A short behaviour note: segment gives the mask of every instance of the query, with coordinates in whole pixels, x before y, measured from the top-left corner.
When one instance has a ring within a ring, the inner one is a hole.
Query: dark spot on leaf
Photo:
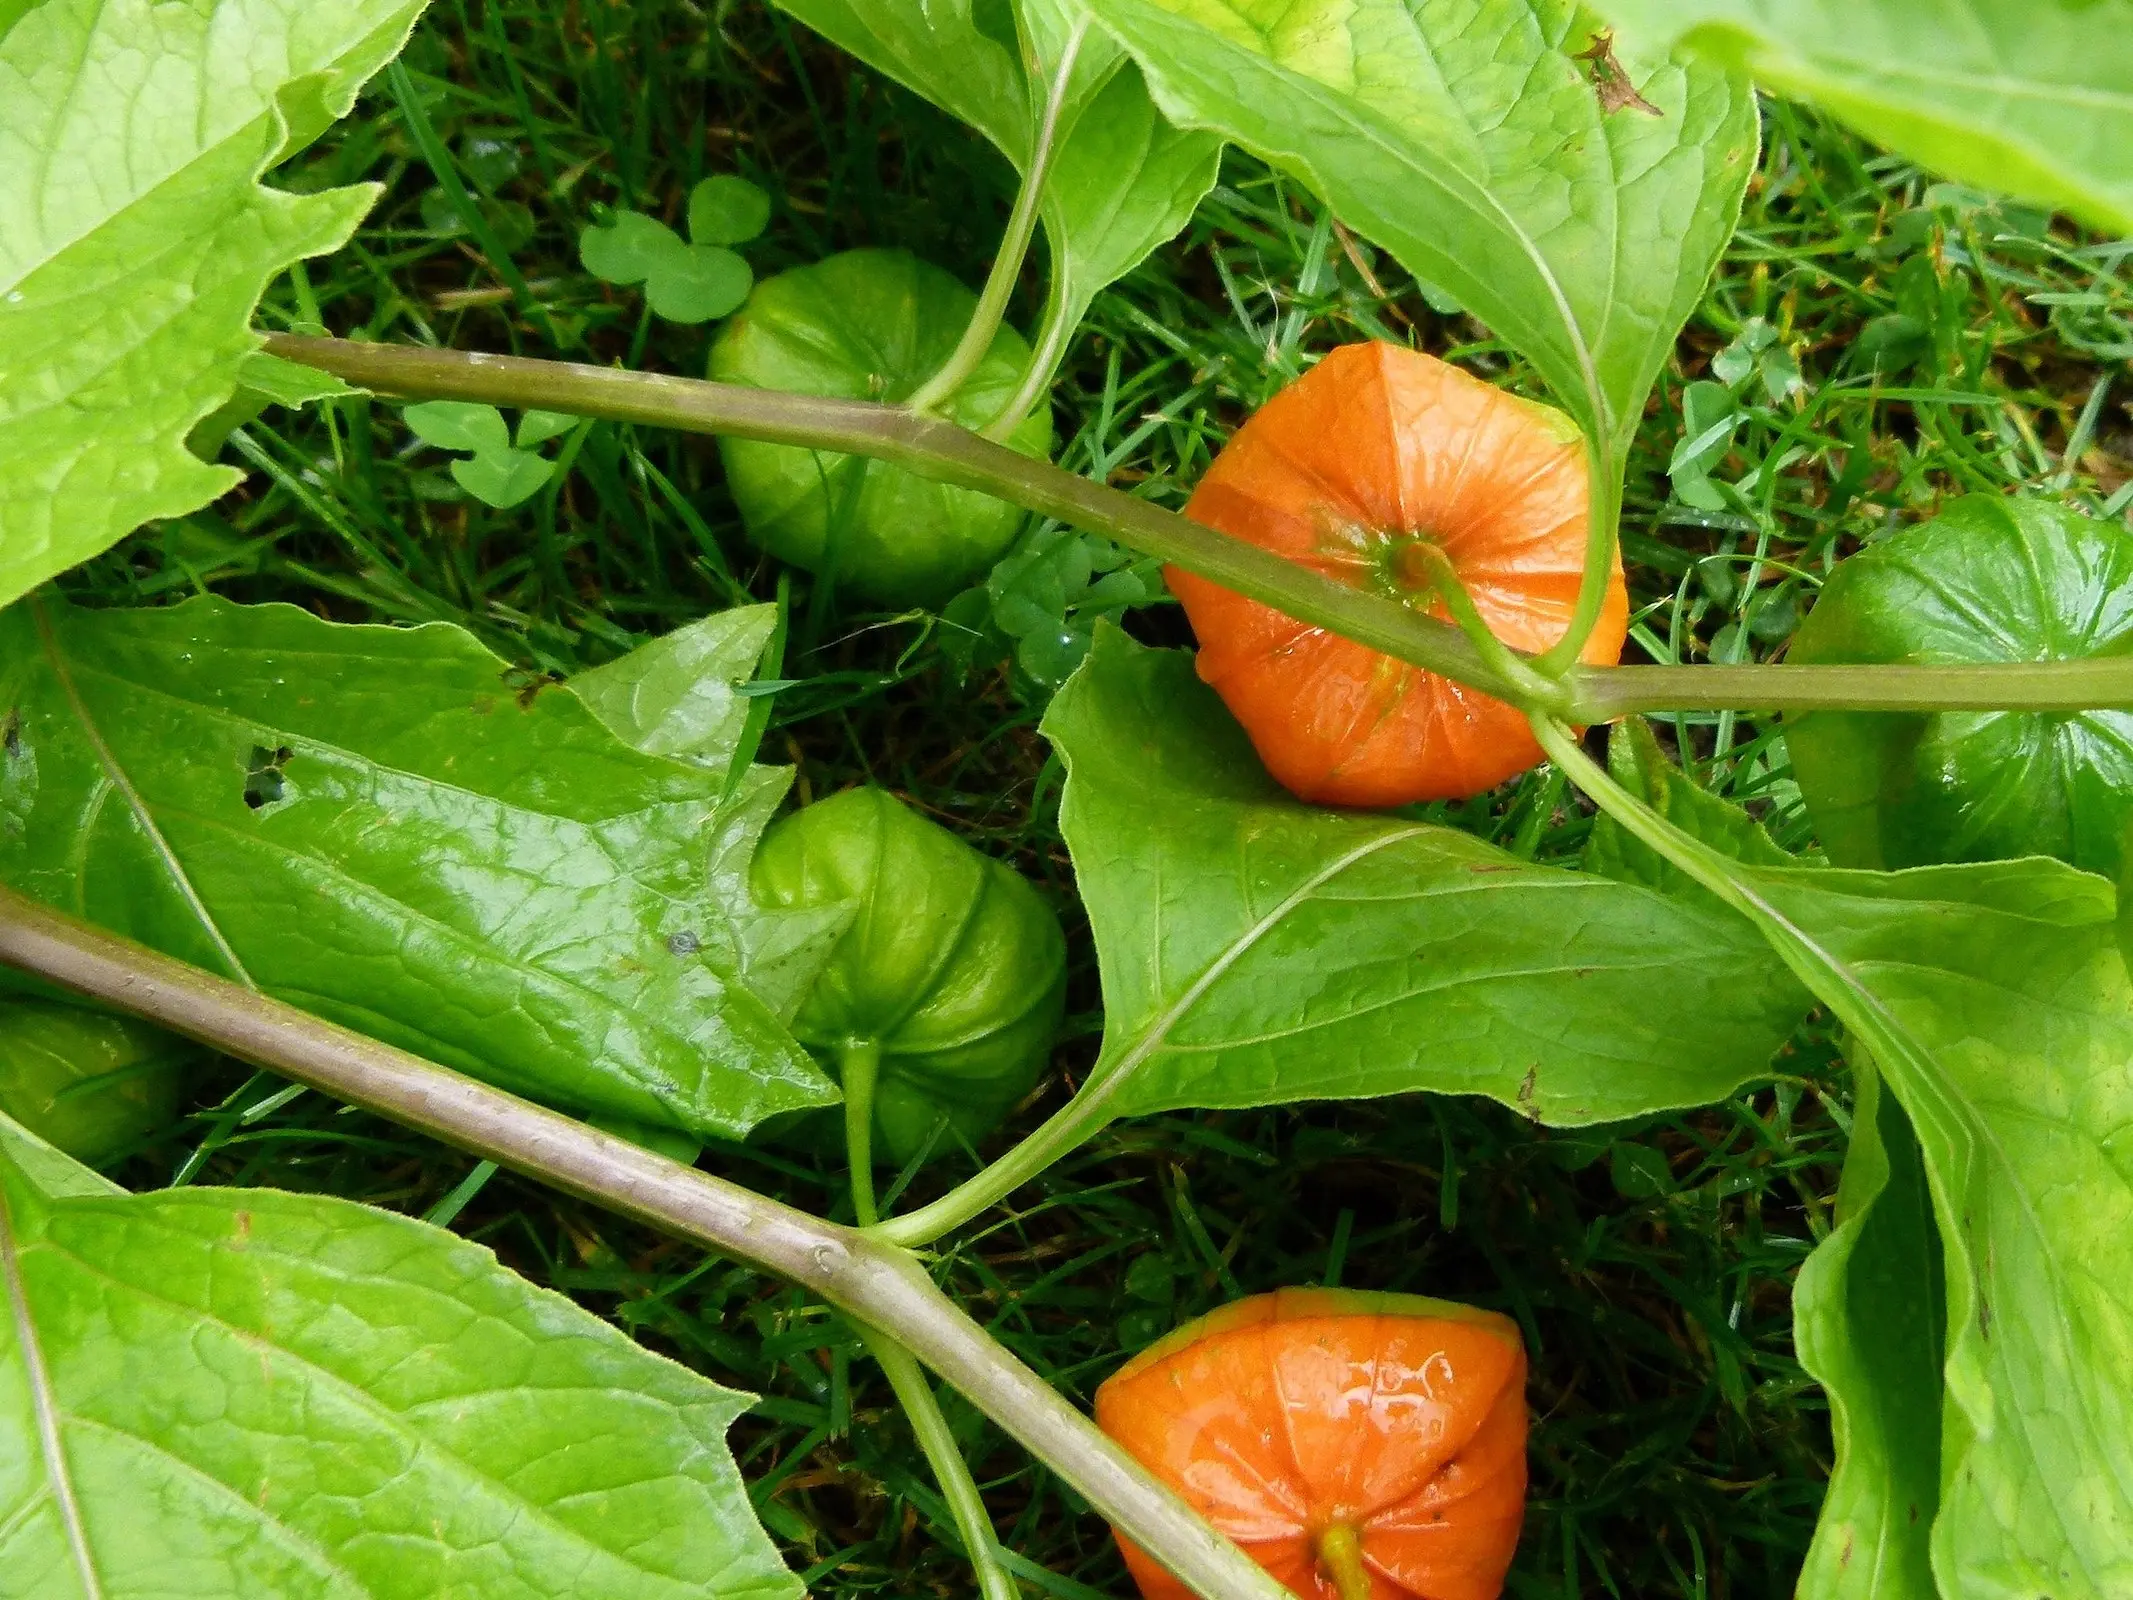
[[[1991,1310],[1989,1302],[1981,1297],[1978,1304],[1977,1319],[1981,1339],[1990,1339]]]
[[[248,1241],[252,1228],[252,1215],[249,1210],[240,1210],[234,1213],[235,1235],[237,1247],[242,1249]]]
[[[562,674],[552,671],[539,671],[529,668],[515,666],[506,668],[502,676],[503,683],[511,690],[520,709],[530,709],[542,691],[563,682]]]
[[[491,714],[495,708],[496,701],[491,697],[484,695],[475,697],[470,706],[470,710],[474,715],[483,716]]]
[[[670,935],[666,942],[668,950],[676,956],[687,956],[695,954],[701,949],[701,941],[698,935],[692,931],[683,930]]]
[[[1516,862],[1505,863],[1487,862],[1469,863],[1467,870],[1473,874],[1516,872],[1522,870],[1525,864]]]
[[[294,757],[290,747],[282,746],[271,749],[255,744],[250,753],[243,796],[246,805],[255,812],[285,798],[286,786],[283,768]]]
[[[11,708],[0,723],[0,746],[8,758],[17,758],[22,754],[21,739],[21,721],[19,708]]]
[[[1612,31],[1600,31],[1592,35],[1587,49],[1574,55],[1572,59],[1590,64],[1589,80],[1594,87],[1603,116],[1627,108],[1656,117],[1664,115],[1660,109],[1644,98],[1614,53]]]
[[[1847,1529],[1839,1555],[1839,1564],[1840,1570],[1849,1565],[1854,1553],[1854,1535],[1852,1530]]]
[[[1537,1064],[1529,1066],[1519,1086],[1516,1098],[1528,1117],[1538,1125],[1541,1119],[1537,1104]]]
[[[1920,1507],[1914,1502],[1908,1506],[1908,1519],[1910,1524],[1914,1525],[1918,1522],[1920,1515]]]

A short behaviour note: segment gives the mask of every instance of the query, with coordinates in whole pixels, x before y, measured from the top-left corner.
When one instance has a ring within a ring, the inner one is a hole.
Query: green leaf
[[[510,435],[499,411],[493,406],[465,402],[433,401],[407,406],[402,413],[403,422],[425,443],[444,449],[477,453],[505,452],[510,448]]]
[[[777,624],[778,606],[763,603],[715,613],[650,641],[612,662],[581,672],[568,681],[571,689],[615,735],[644,753],[691,762],[724,775],[733,763],[747,717],[748,701],[738,690],[753,679]]]
[[[1139,72],[1109,37],[1092,29],[1082,39],[1061,113],[1053,164],[1040,209],[1052,256],[1046,324],[1063,339],[1071,333],[1095,296],[1179,231],[1216,180],[1221,142],[1208,134],[1177,129],[1158,113]],[[1019,171],[1027,173],[1046,98],[1081,14],[1066,0],[1021,0],[1015,16],[1018,38],[993,33],[973,0],[779,0],[780,8],[881,72],[982,132]],[[1037,359],[1056,363],[1058,349],[1043,349]]]
[[[2133,711],[2099,710],[2076,713],[1967,712],[1918,715],[1828,712],[1787,719],[1787,740],[1802,793],[1828,853],[1839,865],[1880,868],[2046,853],[2086,869],[2116,875],[2125,827],[2133,815]],[[1966,663],[2068,660],[2133,653],[2133,530],[2042,500],[1973,495],[1954,502],[1938,517],[1870,546],[1838,566],[1796,636],[1789,658],[1798,663]]]
[[[757,239],[767,227],[771,210],[771,199],[760,187],[736,175],[720,174],[705,178],[692,189],[688,205],[688,222],[691,241],[698,245],[731,246]]]
[[[262,396],[270,403],[292,409],[323,400],[357,396],[368,392],[350,385],[332,374],[260,351],[247,356],[239,367],[240,388]]]
[[[81,1161],[101,1165],[127,1154],[147,1136],[175,1119],[185,1069],[196,1052],[192,1045],[145,1022],[51,1001],[0,999],[0,1110]]]
[[[1659,116],[1628,108],[1608,112],[1573,54],[1586,48],[1596,24],[1566,0],[1307,0],[1277,7],[1262,0],[1093,0],[1093,10],[1135,56],[1171,121],[1215,130],[1305,181],[1347,224],[1387,249],[1411,272],[1440,286],[1528,357],[1589,433],[1621,450],[1641,419],[1644,400],[1732,229],[1757,145],[1753,96],[1745,82],[1713,68],[1672,66],[1628,36],[1615,41],[1620,62]]]
[[[622,287],[642,283],[661,265],[689,248],[668,226],[643,213],[625,209],[616,211],[607,223],[587,227],[580,236],[580,258],[584,268],[595,277]]]
[[[445,1594],[466,1599],[796,1600],[804,1593],[757,1522],[723,1436],[750,1401],[636,1346],[608,1324],[503,1270],[491,1253],[434,1227],[336,1199],[257,1190],[178,1189],[142,1196],[102,1193],[56,1169],[51,1155],[16,1160],[25,1143],[0,1122],[0,1565],[10,1593],[68,1600],[267,1596],[280,1600],[424,1600]]]
[[[1746,72],[1769,89],[1817,101],[1864,134],[1936,172],[2066,210],[2105,230],[2133,230],[2133,170],[2124,155],[2133,138],[2133,7],[2120,0],[1970,0],[1955,8],[1934,0],[1596,0],[1597,8],[1661,46],[1674,46]]]
[[[541,410],[527,410],[522,412],[516,433],[517,448],[530,450],[568,432],[583,420],[578,416]]]
[[[754,280],[749,263],[732,251],[719,246],[689,245],[679,253],[656,264],[646,282],[647,301],[654,313],[669,321],[689,325],[724,317],[740,307],[747,299]]]
[[[2133,1117],[2133,980],[2117,945],[2115,895],[2109,882],[2045,858],[1883,873],[1741,866],[1651,816],[1594,771],[1579,779],[1623,822],[1736,906],[1865,1049],[1915,1129],[1945,1258],[1947,1347],[1938,1516],[1932,1531],[1932,1566],[1944,1594],[2091,1600],[2133,1592],[2133,1392],[2124,1379],[2133,1334],[2133,1170],[2123,1145]],[[1882,1505],[1899,1506],[1919,1477],[1915,1463],[1891,1460]],[[1893,1516],[1856,1482],[1835,1515]],[[1863,1352],[1809,1342],[1819,1359],[1842,1366]]]
[[[20,722],[0,765],[0,877],[43,899],[335,1020],[524,1094],[575,1108],[735,1137],[772,1112],[827,1103],[835,1094],[764,1001],[746,987],[736,918],[749,910],[738,863],[755,810],[725,809],[701,769],[641,755],[617,741],[574,696],[500,661],[459,629],[333,626],[290,606],[241,607],[202,598],[170,610],[85,612],[22,606],[0,615],[0,700]]]
[[[1116,1102],[1122,1114],[1428,1091],[1484,1094],[1552,1123],[1579,1124],[1710,1102],[1761,1073],[1806,1006],[1806,997],[1734,917],[1601,877],[1532,865],[1455,830],[1382,816],[1307,808],[1276,787],[1186,654],[1144,649],[1106,625],[1082,669],[1054,700],[1043,726],[1069,768],[1060,817],[1096,939],[1108,1019],[1100,1073],[1131,1073]]]
[[[1855,1115],[1837,1202],[1837,1226],[1803,1265],[1793,1292],[1796,1343],[1803,1364],[1829,1394],[1837,1461],[1797,1592],[1801,1600],[1938,1600],[1928,1560],[1939,1491],[1945,1309],[1938,1236],[1916,1137],[1898,1102],[1883,1092],[1869,1056],[1855,1048]]]
[[[477,499],[500,510],[521,504],[552,481],[558,464],[526,450],[506,449],[500,452],[453,460],[450,470],[455,481]]]
[[[324,130],[398,48],[421,8],[420,0],[198,0],[181,6],[142,0],[44,0],[0,36],[0,413],[0,605],[105,548],[145,520],[193,511],[238,482],[236,470],[205,464],[184,447],[191,429],[230,398],[258,341],[250,317],[264,286],[295,260],[339,247],[376,196],[369,185],[296,196],[261,188],[259,175]]]

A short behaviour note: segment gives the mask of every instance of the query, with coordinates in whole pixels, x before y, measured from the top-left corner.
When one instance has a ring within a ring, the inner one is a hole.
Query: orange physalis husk
[[[1588,476],[1581,434],[1563,413],[1505,392],[1428,355],[1382,342],[1340,346],[1254,414],[1218,455],[1186,507],[1186,515],[1339,580],[1447,615],[1414,551],[1422,541],[1441,549],[1491,631],[1510,647],[1537,653],[1565,636],[1580,583],[1587,534]],[[1373,807],[1480,794],[1543,759],[1523,715],[1507,704],[1369,649],[1173,567],[1166,574],[1199,639],[1198,669],[1245,728],[1271,775],[1303,800]],[[1599,622],[1580,655],[1587,664],[1617,662],[1627,633],[1628,600],[1618,557]]]
[[[1525,1357],[1516,1325],[1502,1315],[1419,1296],[1292,1288],[1236,1302],[1172,1333],[1136,1357],[1097,1390],[1098,1425],[1296,1594],[1310,1600],[1496,1600],[1521,1530],[1526,1480]],[[1123,1538],[1126,1562],[1146,1600],[1189,1600],[1190,1590]]]

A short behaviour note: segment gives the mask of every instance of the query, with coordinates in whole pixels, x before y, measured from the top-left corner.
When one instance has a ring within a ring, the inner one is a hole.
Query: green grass
[[[1243,1292],[1329,1281],[1471,1298],[1518,1317],[1533,1348],[1534,1498],[1512,1590],[1518,1596],[1789,1596],[1829,1462],[1825,1409],[1791,1352],[1787,1285],[1828,1220],[1849,1101],[1827,1032],[1810,1020],[1771,1085],[1694,1115],[1569,1136],[1483,1103],[1430,1099],[1158,1118],[1113,1129],[953,1246],[942,1278],[1027,1361],[1081,1400],[1123,1356],[1182,1319]],[[1662,661],[1773,657],[1837,555],[1963,491],[2027,486],[2118,511],[2133,497],[2133,428],[2111,378],[2133,351],[2133,302],[2116,248],[1943,188],[1794,108],[1773,104],[1744,226],[1660,389],[1630,472],[1625,528],[1639,647]],[[762,274],[856,245],[904,245],[977,282],[1011,198],[1010,171],[973,136],[760,6],[439,4],[406,57],[412,97],[463,184],[498,203],[486,230],[526,234],[504,265],[435,230],[437,179],[386,81],[291,176],[299,188],[368,178],[386,193],[355,245],[274,287],[263,323],[701,372],[711,332],[648,321],[634,292],[603,287],[577,269],[575,236],[604,203],[674,215],[696,178],[737,169],[779,197],[771,232],[746,251]],[[267,413],[225,449],[252,477],[213,511],[148,530],[68,580],[81,599],[154,604],[198,589],[302,604],[344,621],[451,618],[534,670],[574,671],[710,609],[775,593],[778,577],[740,538],[709,441],[599,425],[585,435],[559,488],[508,514],[468,502],[383,403],[350,400],[321,413]],[[126,1167],[130,1182],[276,1183],[432,1213],[702,1371],[766,1396],[735,1441],[768,1522],[821,1595],[970,1593],[925,1466],[851,1335],[794,1291],[504,1175],[468,1188],[469,1160],[373,1120],[226,1068],[202,1109]],[[1186,235],[1097,305],[1056,393],[1064,462],[1175,505],[1239,419],[1328,346],[1364,336],[1410,339],[1529,390],[1520,362],[1279,179],[1239,157]],[[763,756],[796,764],[803,797],[866,779],[888,785],[1052,889],[1075,938],[1074,1022],[1054,1076],[1013,1127],[1043,1116],[1092,1058],[1100,1021],[1092,956],[1074,902],[1035,696],[997,668],[963,688],[942,667],[932,618],[810,614],[803,602]],[[1036,1593],[1127,1592],[1102,1523],[969,1411],[950,1402],[998,1524]],[[1804,393],[1754,402],[1716,463],[1718,510],[1687,506],[1669,488],[1686,393],[1756,317],[1799,357]],[[1790,847],[1812,844],[1772,728],[1731,715],[1669,719],[1675,740],[1713,786],[1753,803]],[[1586,824],[1558,781],[1538,773],[1487,799],[1433,813],[1544,860],[1573,854]],[[706,1156],[716,1169],[814,1210],[841,1204],[837,1172],[776,1150],[732,1147]],[[1146,639],[1186,639],[1174,607],[1133,617]],[[927,1194],[959,1175],[953,1158],[917,1178]],[[1042,285],[1033,268],[1017,311],[1027,325]]]

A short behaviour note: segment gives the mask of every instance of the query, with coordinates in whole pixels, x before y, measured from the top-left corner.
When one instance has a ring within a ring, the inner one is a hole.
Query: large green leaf
[[[1803,1266],[1793,1292],[1796,1340],[1802,1363],[1829,1393],[1837,1459],[1799,1588],[1800,1600],[1934,1600],[1929,1543],[1938,1501],[1945,1309],[1938,1240],[1917,1141],[1900,1106],[1885,1093],[1866,1053],[1854,1050],[1858,1095],[1837,1205],[1837,1226]]]
[[[836,1098],[767,1003],[743,983],[731,908],[746,905],[741,856],[765,806],[722,808],[716,775],[623,746],[568,692],[509,667],[459,629],[333,626],[295,608],[198,599],[171,610],[90,612],[26,604],[0,615],[0,709],[12,733],[0,758],[0,876],[46,900],[310,1009],[538,1099],[642,1121],[737,1136],[767,1115]]]
[[[1055,154],[1041,210],[1053,262],[1046,325],[1069,335],[1097,294],[1179,231],[1216,180],[1220,140],[1174,127],[1159,114],[1139,73],[1112,39],[1092,28],[1083,34],[1062,108]],[[1015,13],[985,0],[776,0],[780,7],[857,57],[983,133],[1021,172],[1028,169],[1045,100],[1080,17],[1071,0],[1022,0]],[[1039,347],[1038,360],[1057,362],[1058,349]]]
[[[504,1271],[489,1251],[417,1222],[336,1199],[262,1191],[187,1189],[137,1196],[113,1192],[0,1118],[0,1595],[40,1600],[433,1600],[708,1600],[796,1600],[803,1592],[756,1521],[723,1435],[749,1400],[638,1348],[606,1323]]]
[[[1163,110],[1178,124],[1213,129],[1305,180],[1352,227],[1390,250],[1410,271],[1443,287],[1528,357],[1587,429],[1620,448],[1640,421],[1644,400],[1732,229],[1757,145],[1753,96],[1744,81],[1714,68],[1668,65],[1625,36],[1614,44],[1622,66],[1657,116],[1628,105],[1609,112],[1578,60],[1598,27],[1588,13],[1559,0],[1096,0],[1092,7],[1139,61]]]
[[[1737,918],[1604,877],[1533,865],[1450,828],[1302,806],[1268,778],[1244,737],[1182,653],[1146,650],[1106,627],[1084,666],[1055,700],[1043,725],[1070,769],[1060,815],[1097,942],[1107,1016],[1102,1072],[1130,1074],[1113,1101],[1122,1113],[1379,1095],[1419,1089],[1485,1094],[1553,1123],[1584,1123],[1716,1100],[1762,1070],[1804,1010],[1807,998]]]
[[[2133,137],[2133,5],[2121,0],[1806,0],[1596,0],[1597,8],[1651,38],[1745,70],[1772,89],[1818,101],[1873,139],[1940,173],[2059,207],[2108,229],[2133,229],[2133,167],[2124,154]]]
[[[1947,1347],[1940,1514],[1932,1530],[1932,1566],[1944,1594],[1990,1600],[2097,1600],[2133,1592],[2133,1392],[2124,1379],[2133,1355],[2133,1073],[2133,983],[2117,945],[2115,896],[2109,882],[2044,858],[1886,872],[1755,868],[1735,863],[1631,805],[1629,797],[1589,770],[1580,779],[1626,824],[1743,912],[1865,1048],[1915,1129],[1945,1256]],[[1916,1496],[1917,1465],[1890,1458],[1880,1515]],[[1823,1366],[1843,1371],[1890,1351],[1809,1340]],[[1854,1479],[1840,1518],[1876,1499]],[[1855,1258],[1843,1292],[1862,1290]]]
[[[106,547],[146,519],[189,512],[230,488],[241,474],[204,463],[184,448],[189,429],[231,397],[257,339],[250,315],[266,284],[295,260],[339,247],[369,206],[376,190],[366,185],[295,196],[261,188],[258,176],[345,113],[362,83],[399,49],[423,0],[44,0],[0,36],[0,605]]]

